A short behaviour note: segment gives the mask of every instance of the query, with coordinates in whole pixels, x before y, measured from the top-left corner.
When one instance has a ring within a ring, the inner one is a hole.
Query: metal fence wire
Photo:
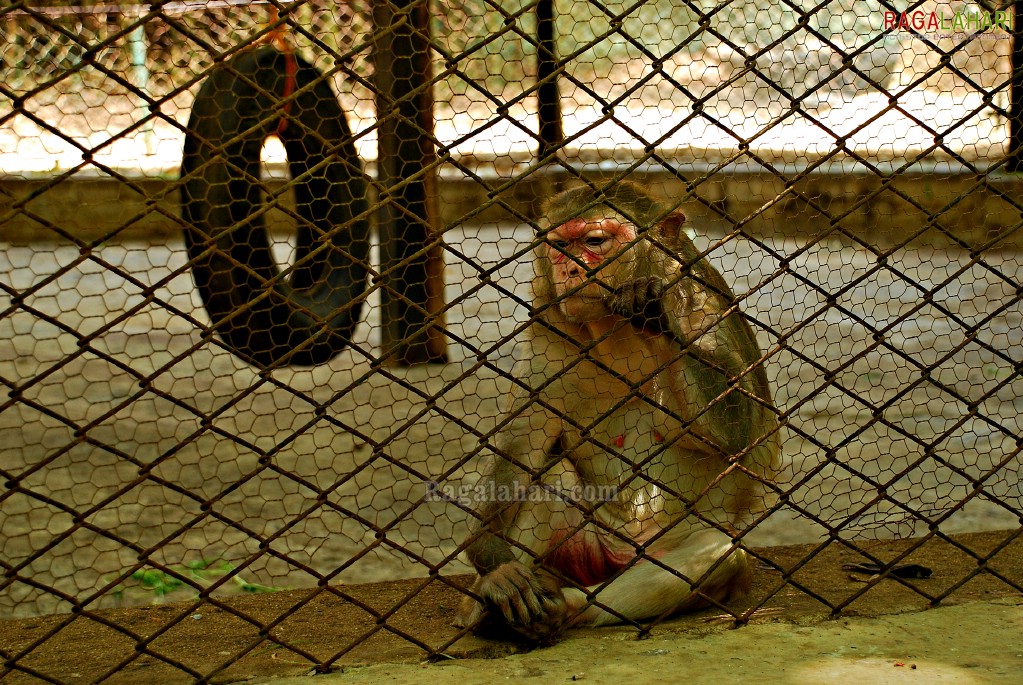
[[[475,573],[465,553],[492,529],[527,563],[544,544],[544,508],[515,532],[499,523],[526,504],[488,507],[491,468],[533,487],[562,468],[580,474],[576,485],[613,486],[610,497],[554,495],[563,516],[627,555],[590,584],[585,572],[560,582],[602,607],[601,590],[645,565],[693,584],[713,611],[741,624],[792,596],[833,614],[893,587],[933,605],[982,580],[998,591],[1023,592],[1019,558],[1023,429],[1023,194],[1017,175],[1023,96],[1020,3],[864,0],[460,0],[454,1],[182,0],[118,5],[14,1],[1,5],[3,78],[0,82],[0,581],[0,679],[65,682],[74,678],[52,650],[90,627],[127,646],[117,657],[74,664],[75,676],[113,682],[147,663],[164,679],[223,679],[267,647],[320,671],[359,657],[379,638],[403,655],[437,657],[469,629],[450,627]],[[653,294],[629,294],[586,259],[601,247],[552,231],[590,205],[550,218],[545,198],[587,187],[604,216],[639,220],[619,189],[639,187],[661,202],[658,215],[687,218],[625,239],[620,263],[645,250]],[[533,293],[534,259],[585,269],[619,326],[589,345],[552,304]],[[664,559],[693,531],[720,536],[754,560],[753,589],[736,605]],[[166,641],[218,613],[241,637],[202,658],[169,650]],[[831,556],[877,566],[857,584],[837,565],[827,588],[811,570]],[[937,545],[955,553],[914,579],[895,572]],[[316,609],[330,643],[312,644],[287,627]],[[748,324],[751,344],[732,373],[714,369]],[[580,400],[588,377],[609,397],[606,412]],[[641,358],[646,341],[680,332],[657,358]],[[757,445],[781,444],[775,466],[754,464]],[[702,325],[683,304],[682,287],[710,313]],[[662,302],[657,325],[636,321],[647,301]],[[700,263],[720,271],[728,289],[714,291]],[[623,619],[643,634],[667,618]],[[761,372],[774,398],[749,388]],[[698,401],[701,381],[721,390]],[[557,567],[549,550],[534,563]]]

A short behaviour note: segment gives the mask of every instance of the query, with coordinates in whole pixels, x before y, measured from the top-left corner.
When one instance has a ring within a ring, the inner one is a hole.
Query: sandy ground
[[[677,635],[636,641],[617,635],[588,635],[542,650],[495,660],[461,660],[419,665],[376,665],[324,676],[259,679],[250,682],[281,685],[326,684],[488,685],[495,682],[537,678],[545,682],[577,682],[601,684],[678,682],[682,676],[687,683],[712,685],[739,680],[745,683],[808,685],[829,682],[865,685],[898,685],[903,683],[1016,684],[1023,666],[1023,652],[1017,639],[1023,624],[1023,599],[1018,597],[994,602],[937,609],[920,613],[872,618],[853,617],[812,625],[784,623],[754,626],[698,637]]]
[[[424,576],[435,566],[452,575],[468,570],[455,554],[465,531],[465,513],[455,504],[426,498],[431,481],[465,489],[475,482],[485,450],[479,439],[499,417],[514,347],[509,336],[527,316],[526,306],[503,293],[526,297],[529,265],[514,257],[531,236],[528,227],[503,224],[457,227],[444,237],[469,262],[447,255],[451,364],[409,369],[374,368],[378,314],[374,296],[353,348],[323,366],[259,374],[210,340],[203,340],[194,322],[205,320],[181,244],[110,243],[85,256],[69,246],[5,245],[0,254],[0,280],[22,298],[12,308],[10,295],[0,294],[0,380],[20,393],[0,407],[0,460],[6,475],[0,531],[5,559],[17,572],[0,593],[0,615],[21,616],[68,611],[71,604],[21,577],[99,608],[161,600],[130,575],[158,564],[189,576],[183,564],[214,560],[230,563],[244,581],[282,588]],[[725,240],[712,227],[696,239],[731,281],[771,355],[767,366],[779,406],[786,410],[785,465],[778,482],[788,501],[746,538],[753,546],[818,541],[834,526],[847,538],[907,536],[933,528],[945,532],[1018,527],[1021,474],[1016,448],[1023,391],[1013,360],[1023,357],[1023,313],[1010,276],[1019,272],[1019,254],[1001,251],[974,260],[968,253],[911,246],[881,264],[867,251],[833,242],[807,246],[788,240]],[[493,268],[493,283],[480,283],[479,268]],[[814,365],[835,371],[826,382]],[[779,255],[791,257],[786,269],[779,269]]]

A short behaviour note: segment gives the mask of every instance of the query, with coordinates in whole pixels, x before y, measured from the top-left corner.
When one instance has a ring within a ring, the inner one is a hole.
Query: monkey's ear
[[[682,229],[685,223],[686,219],[685,215],[680,211],[677,210],[667,215],[657,226],[664,240],[668,243],[674,245],[679,245],[679,238],[682,233]]]

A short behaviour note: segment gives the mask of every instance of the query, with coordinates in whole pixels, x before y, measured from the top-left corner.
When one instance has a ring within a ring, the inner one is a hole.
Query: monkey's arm
[[[737,312],[726,313],[730,294],[717,272],[708,275],[713,286],[719,281],[724,292],[715,293],[687,276],[670,285],[663,277],[643,277],[624,283],[613,291],[609,301],[612,311],[628,319],[633,326],[668,337],[679,354],[674,362],[681,373],[681,380],[688,406],[680,408],[695,417],[694,430],[726,453],[735,454],[747,448],[763,434],[772,419],[762,403],[771,401],[761,367],[749,368],[760,358],[759,350],[752,332]]]
[[[478,623],[487,609],[498,612],[506,623],[528,637],[544,641],[557,633],[563,625],[566,611],[564,599],[559,587],[548,577],[535,574],[528,562],[529,555],[536,553],[537,539],[543,532],[517,523],[521,502],[534,478],[559,457],[556,450],[560,436],[560,425],[549,410],[540,405],[536,398],[522,397],[513,419],[497,436],[495,461],[476,489],[483,495],[476,508],[471,540],[465,553],[480,576],[473,588],[483,602],[469,600],[464,604],[456,623],[467,626]]]
[[[518,556],[513,550],[506,534],[514,524],[520,509],[520,497],[526,493],[534,476],[542,471],[557,458],[554,454],[560,435],[560,425],[550,411],[539,404],[536,398],[523,397],[514,402],[518,405],[510,414],[511,419],[495,438],[495,455],[491,466],[481,479],[476,490],[480,495],[475,508],[473,540],[466,550],[467,556],[480,575],[485,575],[504,563],[515,560]],[[524,390],[518,394],[526,395]]]

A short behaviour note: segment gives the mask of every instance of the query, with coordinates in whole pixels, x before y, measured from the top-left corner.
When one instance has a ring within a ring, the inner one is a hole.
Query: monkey
[[[537,225],[532,289],[534,307],[509,404],[492,440],[496,454],[478,484],[464,553],[478,574],[454,623],[488,636],[550,643],[568,627],[644,621],[725,602],[749,590],[752,560],[737,538],[742,526],[765,504],[780,458],[779,422],[756,338],[723,277],[699,252],[683,231],[685,214],[662,204],[639,185],[623,181],[603,189],[582,184],[549,200]]]

